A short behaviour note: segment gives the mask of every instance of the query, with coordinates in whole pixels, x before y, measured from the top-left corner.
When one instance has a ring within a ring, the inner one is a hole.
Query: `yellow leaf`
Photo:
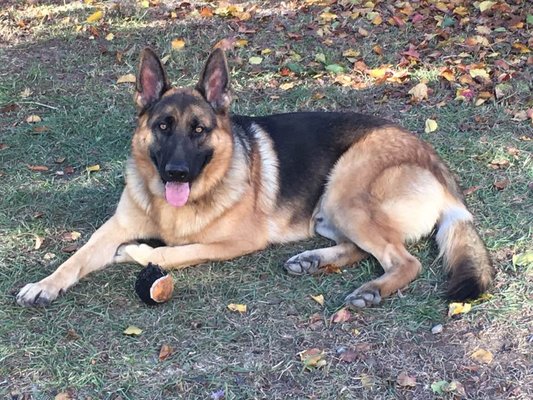
[[[74,241],[80,238],[81,237],[81,233],[76,231],[72,231],[70,234],[71,240]]]
[[[330,22],[336,19],[337,19],[337,15],[329,12],[330,11],[327,11],[320,14],[320,18],[327,22]]]
[[[324,305],[324,296],[322,294],[314,296],[312,295],[311,294],[311,298],[322,306]]]
[[[530,51],[530,49],[522,43],[517,42],[513,44],[512,47],[519,51],[521,53],[529,53]]]
[[[34,248],[35,250],[39,250],[43,244],[44,238],[40,237],[41,236],[36,236],[35,239],[35,243]]]
[[[249,63],[253,65],[258,65],[262,63],[263,59],[262,57],[254,56],[249,58]]]
[[[496,2],[494,1],[481,1],[478,6],[481,13],[482,12],[486,11],[492,8],[492,6],[496,4]]]
[[[185,44],[185,40],[178,38],[173,40],[172,39],[171,45],[172,49],[179,50],[184,48],[186,43]]]
[[[227,307],[230,311],[242,313],[246,313],[247,311],[247,306],[244,304],[238,304],[230,303],[232,304],[228,304]]]
[[[380,79],[384,78],[389,69],[390,68],[376,68],[368,71],[368,74],[372,77],[376,79]]]
[[[54,400],[71,400],[72,398],[68,392],[60,392],[62,393],[58,393],[54,398]]]
[[[105,38],[108,41],[112,41],[114,38],[114,34],[112,33],[110,33],[106,35]]]
[[[407,93],[412,95],[413,100],[420,101],[428,98],[428,88],[426,84],[422,82],[412,88],[412,89]]]
[[[141,334],[143,330],[133,325],[129,325],[123,332],[123,334],[130,336],[137,336]]]
[[[489,364],[493,361],[493,355],[490,351],[486,350],[480,348],[472,353],[470,357],[475,360],[482,363]]]
[[[150,5],[148,0],[142,0],[140,3],[141,7],[145,8],[149,8]]]
[[[267,55],[272,53],[272,50],[270,48],[266,48],[262,50],[261,51],[261,55]]]
[[[98,21],[102,19],[104,14],[102,10],[98,10],[92,14],[87,18],[86,22],[91,23],[97,22]]]
[[[381,16],[379,15],[377,15],[377,16],[373,18],[372,23],[374,25],[380,25],[383,21]]]
[[[360,52],[356,50],[352,49],[349,49],[345,51],[341,54],[345,57],[358,57],[360,54]]]
[[[240,39],[235,42],[235,46],[241,48],[247,45],[248,44],[248,40],[244,39]]]
[[[293,82],[287,82],[280,85],[279,88],[285,91],[286,90],[292,89],[295,85],[295,83]]]
[[[41,117],[37,115],[31,115],[27,117],[26,122],[31,123],[37,123],[42,121]]]
[[[94,165],[86,167],[86,171],[89,172],[96,172],[100,170],[100,168],[99,164],[95,164],[97,165]]]
[[[439,75],[444,78],[448,81],[455,81],[455,77],[453,72],[451,69],[447,68],[446,68],[442,70]]]
[[[455,315],[468,313],[471,309],[471,304],[469,303],[450,303],[449,306],[448,316],[451,317]]]
[[[117,84],[126,83],[134,83],[136,82],[136,78],[135,75],[130,73],[130,74],[123,75],[118,78],[117,80]]]
[[[164,66],[167,63],[170,58],[170,55],[167,55],[161,58],[161,62]]]
[[[472,68],[474,69],[470,69],[469,73],[472,78],[480,77],[484,79],[490,79],[490,77],[488,73],[485,69],[481,68]]]
[[[303,363],[305,368],[309,369],[314,368],[319,368],[325,366],[327,363],[324,357],[325,355],[323,351],[317,348],[313,348],[311,349],[305,350],[299,353],[300,358]]]
[[[425,133],[431,133],[437,130],[438,126],[437,122],[435,120],[431,119],[426,119],[425,124]]]

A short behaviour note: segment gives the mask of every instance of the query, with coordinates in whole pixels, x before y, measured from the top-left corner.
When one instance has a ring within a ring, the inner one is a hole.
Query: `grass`
[[[533,393],[531,370],[532,267],[512,265],[511,256],[531,249],[531,184],[533,176],[531,153],[532,124],[513,120],[511,111],[531,100],[526,77],[519,76],[513,81],[515,98],[499,102],[491,100],[480,106],[453,101],[455,91],[439,82],[433,65],[422,66],[413,73],[412,82],[427,79],[434,92],[429,102],[410,106],[406,92],[411,86],[374,85],[359,91],[333,84],[328,76],[313,78],[320,65],[312,65],[299,77],[280,78],[279,69],[292,59],[288,47],[302,57],[302,66],[312,62],[317,52],[325,53],[328,62],[348,63],[340,57],[345,48],[356,47],[371,66],[398,61],[394,56],[418,35],[416,30],[382,30],[355,44],[345,37],[328,46],[310,35],[288,45],[279,23],[300,34],[316,19],[317,7],[293,16],[279,12],[275,17],[252,20],[257,32],[245,35],[250,44],[230,54],[234,93],[234,112],[254,115],[309,109],[348,109],[383,115],[418,133],[423,131],[425,118],[437,119],[439,131],[422,135],[454,169],[464,188],[480,187],[466,198],[499,272],[489,300],[474,306],[472,312],[458,319],[448,319],[443,293],[445,281],[434,243],[428,239],[409,247],[425,266],[422,276],[400,295],[389,298],[378,307],[354,313],[351,322],[331,325],[330,319],[348,292],[380,273],[376,261],[368,260],[339,274],[300,278],[288,277],[279,266],[295,252],[325,244],[322,238],[273,248],[228,262],[212,263],[173,273],[177,285],[173,301],[153,309],[140,303],[132,289],[139,267],[115,266],[87,278],[46,309],[22,309],[13,300],[18,289],[49,274],[66,258],[64,232],[79,231],[82,243],[112,213],[122,190],[124,165],[135,120],[131,85],[115,84],[119,75],[135,72],[139,50],[147,44],[170,56],[166,66],[174,85],[193,85],[209,50],[215,41],[234,34],[238,24],[218,17],[207,19],[186,16],[170,20],[163,5],[147,9],[127,1],[118,9],[107,8],[105,20],[95,27],[115,33],[113,41],[91,38],[83,22],[95,7],[80,3],[24,5],[9,1],[0,16],[5,25],[0,31],[8,44],[0,48],[0,107],[15,103],[17,109],[0,113],[0,185],[2,196],[0,219],[0,398],[50,399],[59,393],[69,393],[72,398],[133,399],[207,398],[222,388],[227,399],[269,398],[364,399],[414,398],[418,399],[453,398],[453,393],[434,394],[430,384],[441,380],[461,382],[469,399],[529,398]],[[326,351],[327,367],[307,372],[296,353],[315,347]],[[478,347],[492,351],[495,360],[489,365],[476,363],[469,355]],[[399,386],[395,380],[402,370],[417,378],[413,390]],[[259,67],[250,66],[246,60],[267,47],[273,50]],[[45,132],[38,133],[24,120],[31,114],[40,115]],[[250,312],[242,315],[227,312],[227,303],[247,303]],[[357,351],[356,361],[347,364],[339,359],[342,348]],[[184,37],[188,45],[180,52],[170,50],[170,40],[176,37]],[[175,351],[165,362],[157,359],[161,345],[170,345]],[[139,337],[129,337],[121,333],[130,324],[144,329]],[[490,169],[490,161],[505,158],[510,162],[505,169]],[[278,88],[280,82],[294,79],[300,84],[285,92]],[[495,190],[493,182],[507,178],[510,184],[502,191]],[[26,165],[47,165],[48,172],[31,172]],[[348,25],[356,31],[360,25],[372,30],[366,21],[355,20]],[[324,294],[325,306],[321,308],[309,295]],[[443,323],[444,333],[432,336],[429,329]],[[383,61],[371,49],[380,43],[384,51]],[[99,163],[101,171],[87,174],[85,167]],[[36,236],[45,238],[41,248],[34,249]],[[322,323],[309,323],[314,313],[320,314]],[[518,149],[518,155],[509,154],[509,146]],[[29,87],[31,96],[20,96]],[[16,25],[23,18],[26,28]]]

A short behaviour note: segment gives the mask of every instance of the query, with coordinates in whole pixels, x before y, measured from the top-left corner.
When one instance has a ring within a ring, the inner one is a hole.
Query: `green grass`
[[[174,299],[154,309],[141,304],[132,289],[139,267],[115,266],[86,278],[46,309],[24,309],[15,304],[14,295],[24,284],[44,278],[69,256],[60,250],[69,244],[61,238],[65,232],[80,231],[82,243],[112,214],[123,186],[123,170],[135,121],[131,84],[115,84],[118,76],[135,71],[139,50],[147,44],[170,57],[167,63],[170,78],[175,85],[193,85],[212,44],[233,34],[235,27],[219,17],[207,20],[186,17],[171,22],[154,8],[144,9],[128,2],[118,11],[108,10],[105,21],[115,40],[90,39],[88,33],[75,30],[94,9],[82,4],[58,9],[50,4],[51,17],[42,23],[29,5],[7,10],[9,23],[0,31],[9,44],[0,48],[0,106],[16,102],[18,109],[0,115],[0,142],[8,146],[0,151],[0,321],[0,398],[49,399],[66,390],[75,398],[128,399],[210,398],[211,393],[223,388],[227,399],[295,398],[344,399],[436,398],[429,386],[438,380],[461,381],[471,399],[528,398],[533,392],[531,370],[531,267],[513,266],[511,256],[531,248],[532,142],[522,138],[533,133],[530,123],[513,121],[507,110],[531,101],[526,77],[515,78],[517,102],[495,104],[490,101],[479,107],[454,101],[455,89],[438,82],[432,65],[418,67],[405,87],[382,85],[359,91],[332,84],[327,75],[320,80],[308,71],[297,77],[282,78],[277,71],[290,59],[283,31],[277,31],[272,19],[254,20],[258,32],[245,36],[251,44],[230,54],[236,112],[256,115],[305,109],[334,110],[347,109],[385,116],[420,134],[433,145],[458,176],[463,187],[481,186],[466,198],[499,272],[489,300],[474,306],[472,312],[459,319],[448,319],[444,294],[445,279],[433,240],[410,245],[410,251],[422,260],[424,272],[410,287],[374,308],[355,312],[350,323],[330,324],[330,318],[351,290],[381,273],[374,259],[336,275],[296,278],[285,275],[280,265],[294,253],[328,243],[322,239],[274,247],[233,261],[212,263],[172,273],[176,283]],[[349,47],[359,49],[370,67],[397,62],[396,54],[419,33],[408,28],[376,30],[367,21],[350,23],[372,31],[368,39],[354,44],[349,37],[327,46],[309,36],[291,43],[289,48],[302,56],[302,66],[314,60],[317,51],[325,54],[328,61],[348,65],[341,52]],[[324,349],[328,363],[322,370],[305,371],[296,353],[314,347]],[[427,79],[434,93],[430,102],[410,106],[406,92],[418,79]],[[316,16],[303,12],[295,17],[276,16],[294,32],[303,32]],[[491,365],[480,365],[468,357],[478,347],[493,351],[495,359]],[[339,361],[339,348],[360,348],[367,346],[351,364]],[[408,390],[394,383],[402,370],[417,378],[417,387]],[[248,58],[267,47],[273,50],[258,68],[247,64]],[[31,114],[39,115],[47,132],[38,133],[24,120]],[[229,313],[225,307],[230,303],[245,303],[250,309],[245,315]],[[432,134],[423,134],[425,118],[436,118],[440,128]],[[162,363],[157,357],[162,344],[173,346],[174,354]],[[25,35],[13,22],[25,14],[32,27]],[[182,36],[188,43],[183,51],[171,51],[170,40]],[[508,168],[495,170],[488,167],[492,160],[503,157],[510,161]],[[127,337],[121,333],[130,324],[144,329],[139,337]],[[294,89],[282,92],[274,82],[299,81]],[[309,326],[309,319],[315,312],[324,317],[319,327]],[[503,191],[496,190],[492,183],[507,177],[510,183]],[[431,335],[430,328],[439,322],[445,326],[442,335]],[[26,165],[49,166],[49,172],[31,172]],[[381,43],[385,53],[382,59],[372,52],[373,45]],[[324,294],[325,306],[321,308],[309,295]],[[99,163],[101,171],[89,174],[85,167]],[[35,236],[44,237],[43,247],[34,250]],[[517,157],[508,154],[507,146],[519,149]],[[33,92],[28,98],[20,97],[26,87]],[[68,15],[72,21],[63,26],[59,21]],[[122,62],[116,62],[116,51],[123,53]],[[317,91],[326,95],[322,98],[312,97]],[[69,167],[74,172],[58,175]]]

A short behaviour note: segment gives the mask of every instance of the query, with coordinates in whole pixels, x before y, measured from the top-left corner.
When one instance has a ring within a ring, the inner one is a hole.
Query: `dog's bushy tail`
[[[486,247],[473,225],[472,216],[463,204],[459,203],[443,212],[438,224],[436,239],[440,249],[440,254],[443,258],[445,266],[449,275],[448,298],[459,301],[476,298],[486,290],[493,280],[494,270]]]

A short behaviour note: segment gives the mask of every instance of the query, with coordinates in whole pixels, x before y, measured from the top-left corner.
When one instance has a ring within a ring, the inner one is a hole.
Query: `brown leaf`
[[[72,400],[72,398],[68,392],[60,392],[62,393],[58,393],[54,398],[54,400]]]
[[[45,172],[49,170],[50,169],[46,166],[40,165],[27,165],[27,166],[31,171],[40,172]]]
[[[61,249],[63,253],[73,253],[78,249],[78,245],[76,243],[72,243],[72,244],[66,246]]]
[[[324,351],[317,348],[310,348],[312,349],[305,350],[299,353],[300,359],[303,363],[305,368],[309,369],[316,368],[324,367],[327,363],[325,357]]]
[[[20,107],[18,105],[14,103],[10,103],[0,108],[0,113],[7,113],[15,111]]]
[[[70,242],[78,240],[81,237],[81,233],[80,233],[76,231],[71,231],[73,232],[66,232],[61,235],[62,240]]]
[[[349,310],[345,307],[336,312],[331,318],[331,322],[334,323],[343,323],[349,321],[351,317],[351,314]]]
[[[39,126],[34,126],[33,128],[33,132],[38,134],[46,132],[50,130],[50,128],[46,126],[42,126],[43,125]]]
[[[412,94],[412,100],[416,102],[418,102],[424,100],[428,98],[428,88],[426,84],[422,82],[421,82],[415,86],[411,89],[409,90],[408,94]]]
[[[463,195],[467,196],[473,193],[482,188],[482,186],[473,186],[464,190],[463,191]]]
[[[354,362],[359,356],[359,353],[351,349],[349,349],[343,352],[342,352],[339,358],[340,360],[345,362],[350,363]]]
[[[134,83],[136,82],[136,78],[135,75],[130,73],[130,74],[123,75],[118,78],[116,83],[118,84],[125,83]]]
[[[475,360],[481,363],[490,364],[493,360],[493,355],[490,351],[480,348],[472,353],[470,357]]]
[[[398,376],[396,380],[396,381],[399,386],[406,387],[415,387],[416,385],[416,378],[409,375],[405,372],[401,372]]]
[[[8,145],[4,143],[0,143],[0,150],[4,150],[10,147],[8,146],[10,145]]]
[[[42,121],[41,117],[37,115],[31,115],[26,118],[26,122],[31,123],[37,123]]]
[[[503,190],[508,186],[510,182],[509,179],[506,178],[495,182],[493,183],[494,187],[498,190]]]
[[[203,18],[208,18],[213,17],[213,12],[211,8],[206,6],[203,6],[200,12],[200,16],[205,17]]]
[[[162,361],[166,360],[169,357],[174,353],[174,349],[170,346],[166,344],[163,344],[161,347],[159,354],[159,360]]]
[[[341,274],[342,272],[341,268],[338,266],[332,264],[328,264],[321,268],[322,269],[324,273],[329,274],[334,273]]]
[[[34,250],[39,250],[41,247],[44,241],[44,238],[36,235],[35,240]]]

